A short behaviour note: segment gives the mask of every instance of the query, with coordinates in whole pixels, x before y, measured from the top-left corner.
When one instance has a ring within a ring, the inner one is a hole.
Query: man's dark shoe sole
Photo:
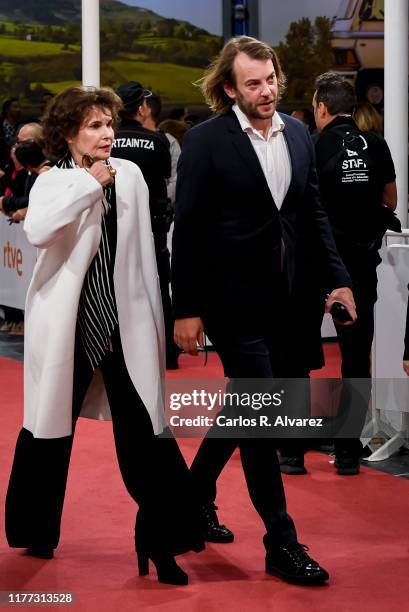
[[[46,560],[53,559],[54,555],[54,550],[51,548],[30,547],[26,549],[26,554],[33,557]]]
[[[358,465],[358,466],[342,468],[344,467],[336,467],[337,473],[340,475],[346,475],[344,476],[351,475],[358,475],[360,472],[360,466]]]
[[[279,569],[278,568],[266,565],[265,571],[269,574],[280,578],[290,583],[294,584],[298,584],[304,586],[320,586],[324,585],[329,578],[328,573],[324,572],[320,575],[310,577],[302,576],[298,577],[291,574],[288,574]]]

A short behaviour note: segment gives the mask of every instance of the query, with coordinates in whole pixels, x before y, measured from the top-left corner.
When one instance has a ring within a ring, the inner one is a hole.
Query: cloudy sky
[[[261,23],[261,29],[260,36],[271,44],[276,44],[283,39],[288,29],[289,23],[297,20],[304,16],[314,19],[318,15],[325,15],[330,17],[335,15],[341,0],[259,0]],[[222,34],[222,0],[121,0],[129,4],[149,9],[163,16],[186,20],[216,34]]]

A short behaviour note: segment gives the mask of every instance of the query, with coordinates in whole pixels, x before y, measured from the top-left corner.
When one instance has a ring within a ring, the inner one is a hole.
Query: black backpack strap
[[[324,165],[319,172],[325,173],[331,169],[331,171],[336,167],[338,163],[342,158],[345,152],[346,148],[343,144],[344,139],[347,133],[354,137],[361,137],[361,132],[349,124],[341,124],[331,129],[331,135],[339,136],[340,140],[340,149],[328,159]]]

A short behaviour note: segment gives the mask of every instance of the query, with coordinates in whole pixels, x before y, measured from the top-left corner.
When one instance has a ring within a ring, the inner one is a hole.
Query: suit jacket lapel
[[[225,115],[227,123],[227,128],[230,134],[231,140],[241,158],[242,158],[247,168],[254,176],[258,184],[263,185],[263,188],[267,195],[272,201],[275,206],[275,203],[273,198],[257,155],[247,134],[242,129],[233,111]]]
[[[290,158],[291,170],[291,179],[289,187],[286,195],[284,199],[281,208],[282,210],[290,200],[291,201],[292,194],[294,190],[295,184],[296,166],[295,162],[296,152],[296,146],[291,124],[287,123],[284,116],[280,115],[285,124],[285,128],[283,132],[285,137],[289,153]]]

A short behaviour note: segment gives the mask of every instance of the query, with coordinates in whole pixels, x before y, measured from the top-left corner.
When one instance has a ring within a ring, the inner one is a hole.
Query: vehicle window
[[[367,21],[384,21],[384,0],[364,0],[360,12],[360,19]]]
[[[357,1],[359,0],[341,0],[337,13],[337,19],[349,19],[353,17],[354,12],[356,9]]]

